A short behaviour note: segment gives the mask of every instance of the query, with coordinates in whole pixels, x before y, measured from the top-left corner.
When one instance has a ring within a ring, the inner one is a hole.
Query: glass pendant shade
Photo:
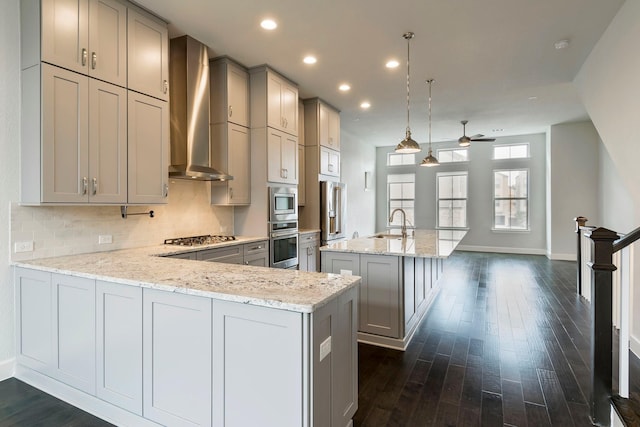
[[[404,154],[416,153],[421,151],[420,145],[416,141],[411,138],[410,121],[410,47],[410,40],[414,37],[414,33],[408,32],[402,35],[407,41],[407,119],[406,136],[396,147],[394,152]]]
[[[426,156],[421,162],[420,166],[431,167],[435,166],[439,166],[440,164],[437,158],[433,155],[432,151],[431,134],[431,89],[434,79],[429,79],[426,81],[429,86],[428,109],[428,142],[429,146],[427,158]]]

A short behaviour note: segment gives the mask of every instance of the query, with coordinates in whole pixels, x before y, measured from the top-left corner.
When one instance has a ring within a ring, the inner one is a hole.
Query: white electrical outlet
[[[33,241],[24,241],[20,242],[15,242],[14,251],[15,253],[28,252],[32,252],[33,250],[34,244],[33,246]]]
[[[113,242],[112,235],[99,235],[98,243],[101,244],[110,244]]]
[[[328,338],[323,341],[320,345],[319,357],[319,361],[322,361],[327,355],[331,353],[331,336],[328,337]]]
[[[342,275],[346,275],[351,276],[353,274],[352,271],[353,270],[340,269],[340,273],[338,274]]]

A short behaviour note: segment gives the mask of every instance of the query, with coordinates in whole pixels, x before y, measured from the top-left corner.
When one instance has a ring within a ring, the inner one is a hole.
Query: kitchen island
[[[195,251],[187,247],[158,246],[145,248],[76,255],[14,263],[17,319],[16,377],[117,425],[290,426],[328,425],[348,426],[357,408],[357,303],[359,278],[334,275],[180,259],[167,257]]]
[[[419,323],[426,313],[438,290],[445,260],[455,249],[467,232],[463,230],[432,230],[416,229],[405,238],[400,235],[384,233],[334,243],[321,247],[321,271],[330,273],[353,274],[362,277],[359,300],[358,341],[403,350],[407,347]]]

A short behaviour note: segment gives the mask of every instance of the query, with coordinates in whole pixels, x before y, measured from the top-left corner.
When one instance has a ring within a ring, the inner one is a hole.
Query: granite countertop
[[[361,282],[359,277],[229,264],[168,258],[162,256],[172,254],[262,240],[266,238],[248,238],[220,244],[192,247],[162,245],[142,248],[74,255],[15,262],[15,266],[142,287],[219,299],[298,312],[311,313],[335,297]]]
[[[417,229],[408,231],[408,236],[405,240],[400,237],[390,238],[363,237],[329,244],[320,248],[321,251],[345,252],[401,256],[431,258],[446,258],[452,253],[466,234],[466,230],[439,230]],[[411,231],[415,231],[413,237]]]
[[[319,229],[299,229],[299,234],[308,234],[315,233],[319,233],[322,231]]]

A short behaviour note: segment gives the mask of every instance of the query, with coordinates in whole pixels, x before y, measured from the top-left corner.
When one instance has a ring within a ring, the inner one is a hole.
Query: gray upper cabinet
[[[128,88],[135,91],[160,99],[167,101],[169,97],[168,78],[169,72],[168,65],[169,61],[168,38],[168,31],[166,25],[147,16],[130,9],[128,13],[128,36],[127,40],[128,48]]]
[[[270,127],[297,137],[298,133],[298,90],[297,85],[267,67],[258,67],[251,70],[251,128]]]
[[[249,77],[247,71],[228,57],[222,57],[210,61],[211,83],[211,119],[213,124],[230,122],[245,127],[249,127]]]
[[[53,64],[121,86],[126,86],[127,80],[126,72],[127,68],[127,7],[122,3],[112,0],[30,0],[21,2],[22,12],[26,17],[22,22],[27,25],[23,28],[23,51],[22,69],[35,65],[41,60]]]

